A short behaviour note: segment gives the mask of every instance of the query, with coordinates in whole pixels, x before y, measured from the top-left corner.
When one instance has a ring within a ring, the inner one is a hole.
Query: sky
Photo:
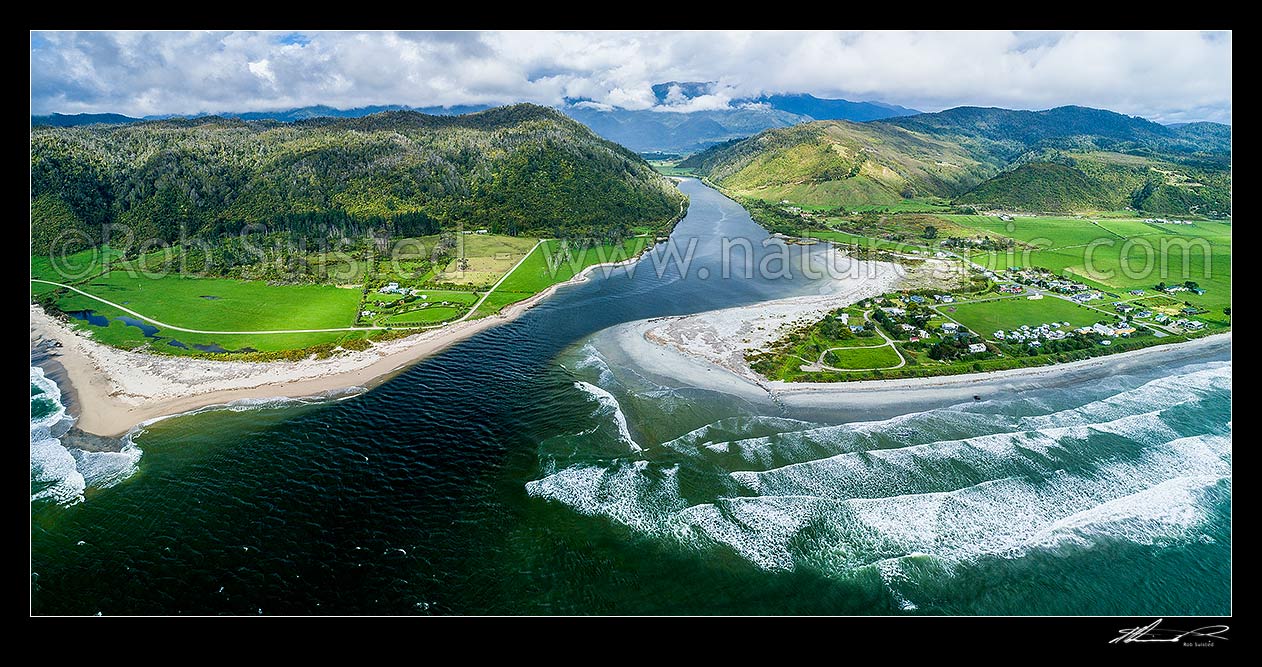
[[[595,106],[678,111],[725,108],[739,99],[774,93],[809,93],[822,97],[881,101],[930,112],[963,105],[1042,109],[1071,104],[1102,108],[1166,123],[1203,120],[1231,123],[1231,33],[1183,31],[983,32],[666,31],[658,32],[124,32],[31,32],[31,113],[115,112],[134,116],[275,110],[321,104],[342,108],[384,104],[435,106],[529,102],[555,106],[578,99]],[[675,95],[659,104],[650,86],[667,81],[715,81],[712,94],[685,99]]]

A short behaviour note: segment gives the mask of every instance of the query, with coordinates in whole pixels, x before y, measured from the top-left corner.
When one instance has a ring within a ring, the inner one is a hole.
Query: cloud
[[[529,102],[556,105],[569,98],[622,108],[691,111],[724,108],[737,99],[765,93],[810,93],[824,97],[885,101],[930,111],[967,104],[1035,109],[1071,104],[1099,107],[1168,122],[1203,119],[1231,122],[1231,33],[1134,31],[1036,32],[779,32],[744,31],[638,32],[49,32],[31,33],[31,101],[33,113],[114,111],[133,115],[265,110],[320,104],[348,107],[376,104],[442,105]],[[652,93],[653,84],[668,81],[715,81],[712,93],[690,98],[673,90],[662,105]]]

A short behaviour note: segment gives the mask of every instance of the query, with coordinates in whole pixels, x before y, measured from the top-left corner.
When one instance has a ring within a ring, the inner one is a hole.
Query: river
[[[40,614],[1230,614],[1231,364],[1222,354],[1132,368],[1103,380],[1016,392],[962,405],[924,406],[893,415],[815,406],[807,413],[762,397],[670,382],[643,370],[617,334],[641,320],[824,292],[827,278],[722,275],[720,238],[747,237],[760,260],[767,235],[738,205],[694,180],[685,180],[692,207],[673,233],[676,249],[696,241],[690,272],[648,257],[635,267],[565,288],[515,321],[480,333],[363,394],[329,403],[282,402],[188,415],[156,422],[131,439],[139,454],[129,475],[85,482],[81,503],[44,498],[32,502],[32,608]],[[58,410],[32,372],[33,400],[44,419]],[[791,266],[827,250],[793,246]]]

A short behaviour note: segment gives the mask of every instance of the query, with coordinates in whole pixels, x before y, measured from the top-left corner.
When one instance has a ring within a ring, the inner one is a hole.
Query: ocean
[[[1231,481],[1231,362],[1223,351],[1126,366],[1117,372],[1053,385],[989,392],[981,401],[911,404],[892,414],[821,400],[807,407],[661,377],[618,342],[621,328],[643,320],[821,292],[811,278],[718,278],[719,236],[767,237],[736,204],[691,179],[681,185],[693,203],[675,238],[697,239],[692,271],[656,270],[652,256],[635,268],[566,288],[513,322],[480,333],[367,392],[324,402],[276,400],[160,420],[126,436],[120,452],[88,452],[61,444],[72,421],[42,351],[32,352],[32,607],[35,614],[1024,614],[1218,615],[1230,613]],[[823,248],[794,247],[798,260]]]

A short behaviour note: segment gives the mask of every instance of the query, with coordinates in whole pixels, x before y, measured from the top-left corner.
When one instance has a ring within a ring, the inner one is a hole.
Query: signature
[[[1160,627],[1164,619],[1158,619],[1147,626],[1123,629],[1120,636],[1113,639],[1108,643],[1179,643],[1186,638],[1211,640],[1216,639],[1230,639],[1221,634],[1229,630],[1229,625],[1215,625],[1205,626],[1192,630],[1182,630],[1164,629]]]

